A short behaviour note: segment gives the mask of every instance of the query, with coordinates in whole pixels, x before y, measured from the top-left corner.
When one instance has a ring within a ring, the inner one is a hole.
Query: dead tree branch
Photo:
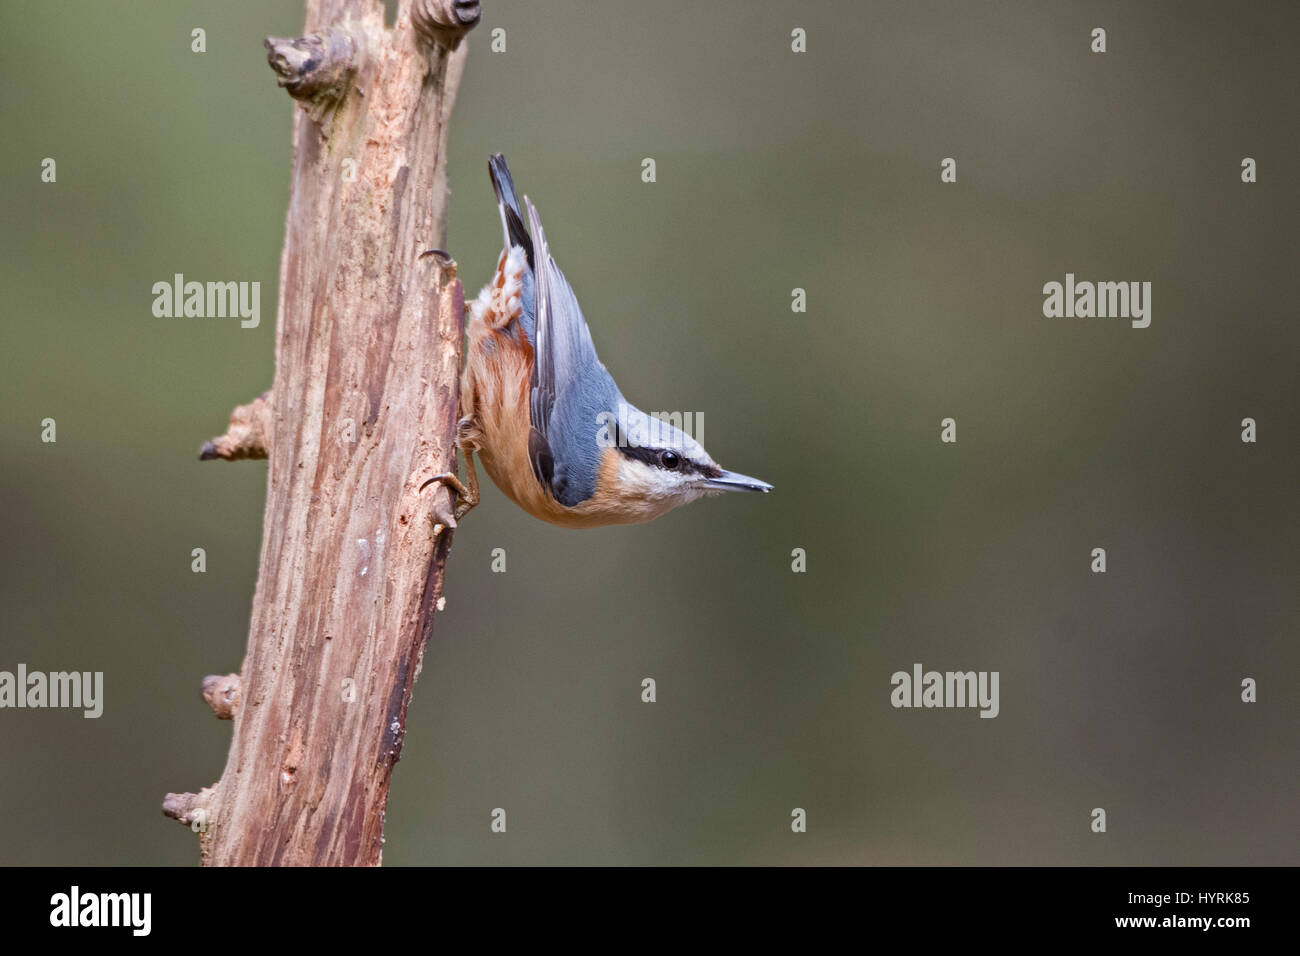
[[[389,780],[402,746],[407,708],[439,601],[451,531],[431,519],[452,505],[441,485],[419,491],[426,478],[453,468],[464,301],[452,264],[417,257],[422,250],[445,243],[447,127],[467,48],[460,40],[478,18],[478,3],[464,0],[402,0],[394,28],[384,28],[382,6],[374,0],[307,0],[306,28],[301,39],[268,39],[269,63],[295,101],[292,181],[280,275],[274,385],[268,394],[234,411],[227,434],[205,444],[201,458],[270,459],[259,572],[242,672],[204,680],[204,695],[219,717],[233,717],[233,736],[225,771],[214,786],[193,794],[168,794],[163,812],[199,830],[203,862],[210,865],[379,864]]]

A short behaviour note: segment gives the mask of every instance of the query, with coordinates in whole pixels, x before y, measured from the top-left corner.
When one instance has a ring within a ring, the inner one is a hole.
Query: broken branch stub
[[[271,426],[270,392],[265,392],[252,402],[237,407],[231,412],[227,432],[204,443],[200,451],[199,460],[222,460],[267,459]]]
[[[219,719],[232,719],[238,703],[240,675],[232,673],[223,676],[209,675],[204,678],[202,684],[202,696]]]
[[[479,0],[413,0],[411,11],[411,22],[416,31],[432,42],[443,45],[450,49],[456,49],[466,32],[478,23],[481,17],[481,8]]]
[[[356,70],[360,44],[350,29],[335,28],[320,34],[311,34],[297,38],[267,37],[264,43],[268,51],[268,62],[278,78],[278,83],[295,99],[317,102],[336,100],[344,93],[347,79]]]

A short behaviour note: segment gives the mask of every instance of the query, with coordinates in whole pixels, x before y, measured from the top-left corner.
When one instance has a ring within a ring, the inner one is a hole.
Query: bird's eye
[[[670,450],[666,450],[661,453],[660,459],[660,463],[665,469],[674,470],[678,467],[680,460],[679,455]]]

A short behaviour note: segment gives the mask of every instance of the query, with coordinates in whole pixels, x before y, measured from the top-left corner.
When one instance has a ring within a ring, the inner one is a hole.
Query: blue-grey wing
[[[597,443],[601,412],[615,412],[622,396],[598,357],[586,322],[572,289],[552,257],[536,208],[525,197],[533,247],[533,340],[535,356],[530,383],[530,456],[537,479],[551,489],[557,501],[572,507],[594,494],[602,447]]]

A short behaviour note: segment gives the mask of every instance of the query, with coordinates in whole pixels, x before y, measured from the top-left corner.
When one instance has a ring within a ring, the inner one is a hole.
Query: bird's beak
[[[705,479],[704,486],[712,490],[729,491],[760,491],[766,493],[773,490],[773,486],[758,479],[737,473],[724,470],[720,476]]]

